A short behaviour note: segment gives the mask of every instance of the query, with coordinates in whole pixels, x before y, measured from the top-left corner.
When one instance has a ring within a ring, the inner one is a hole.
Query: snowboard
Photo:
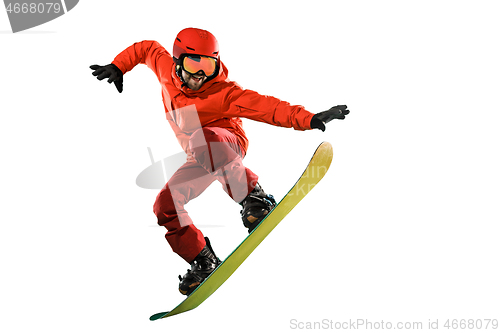
[[[243,241],[188,297],[172,310],[168,312],[161,312],[153,315],[149,318],[152,321],[176,315],[193,309],[199,306],[223,284],[264,239],[280,222],[312,189],[323,177],[329,168],[333,157],[333,153],[331,144],[327,142],[323,142],[317,148],[305,170],[295,184],[276,206]]]

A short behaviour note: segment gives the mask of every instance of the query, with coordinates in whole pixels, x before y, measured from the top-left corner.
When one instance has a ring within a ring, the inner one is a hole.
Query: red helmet
[[[177,60],[181,59],[182,55],[190,54],[206,56],[215,58],[219,61],[219,47],[216,38],[209,32],[205,30],[193,28],[186,28],[178,33],[173,46],[173,57]]]

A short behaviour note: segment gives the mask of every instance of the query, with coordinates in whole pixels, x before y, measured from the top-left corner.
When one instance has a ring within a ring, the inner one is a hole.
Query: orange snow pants
[[[174,173],[165,186],[159,193],[153,206],[153,210],[158,220],[158,224],[165,227],[167,231],[165,236],[173,251],[189,263],[200,253],[206,243],[203,235],[200,230],[196,228],[184,207],[189,201],[199,196],[213,182],[217,180],[221,183],[224,190],[235,202],[240,203],[256,185],[258,179],[257,175],[243,165],[242,160],[246,152],[241,146],[236,136],[226,129],[215,127],[205,127],[193,132],[188,144],[195,160],[189,160]]]

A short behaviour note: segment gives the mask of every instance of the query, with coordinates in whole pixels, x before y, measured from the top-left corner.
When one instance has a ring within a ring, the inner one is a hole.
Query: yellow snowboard
[[[158,313],[150,317],[150,321],[168,317],[194,309],[202,303],[223,284],[264,239],[278,224],[309,192],[323,177],[329,168],[333,157],[333,153],[331,144],[327,142],[323,142],[316,150],[305,170],[296,183],[286,195],[266,217],[224,261],[199,285],[197,289],[190,294],[187,298],[171,311]]]

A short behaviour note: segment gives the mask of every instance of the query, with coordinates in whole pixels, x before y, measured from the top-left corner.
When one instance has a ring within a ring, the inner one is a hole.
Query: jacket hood
[[[172,68],[172,73],[171,73],[174,85],[185,94],[194,95],[202,93],[206,91],[216,83],[226,81],[228,78],[228,70],[222,61],[220,61],[219,72],[217,76],[210,80],[204,83],[199,90],[192,90],[185,85],[177,74],[175,62],[173,65]]]

